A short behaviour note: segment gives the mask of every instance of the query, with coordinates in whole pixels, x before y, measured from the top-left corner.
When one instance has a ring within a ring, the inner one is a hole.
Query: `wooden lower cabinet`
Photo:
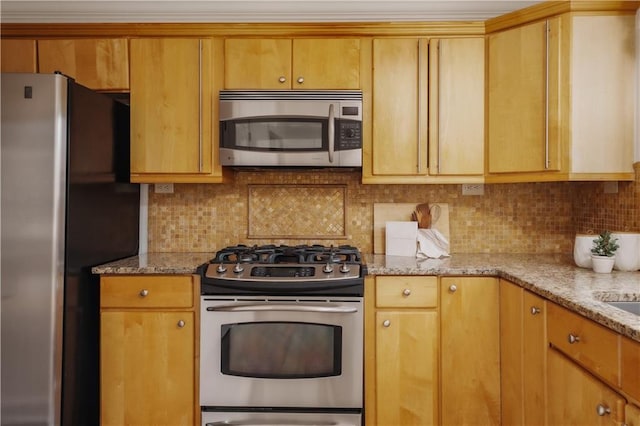
[[[622,425],[624,421],[625,400],[604,383],[576,364],[554,348],[549,348],[548,353],[548,392],[547,405],[549,426],[594,425]]]
[[[546,303],[543,299],[506,280],[500,279],[500,347],[501,363],[500,367],[501,389],[501,420],[503,425],[527,425],[536,426],[545,424],[546,362],[547,345],[546,332]]]
[[[640,407],[631,404],[627,404],[625,408],[625,421],[624,426],[640,426]]]
[[[101,278],[101,295],[103,300],[101,310],[101,426],[144,425],[188,426],[198,424],[196,350],[197,322],[196,301],[195,297],[198,293],[195,287],[197,278],[190,276],[109,276]],[[177,295],[175,306],[166,303],[167,295],[175,295],[178,287],[191,297],[190,301]]]
[[[365,327],[366,338],[365,383],[365,411],[366,425],[388,426],[407,425],[423,426],[438,424],[438,331],[437,294],[437,277],[403,276],[386,276],[367,279],[367,293],[365,297],[367,316]]]
[[[498,279],[491,277],[442,277],[440,283],[441,388],[440,397],[441,425],[497,425],[501,424],[500,413],[500,352],[499,329],[499,292]]]

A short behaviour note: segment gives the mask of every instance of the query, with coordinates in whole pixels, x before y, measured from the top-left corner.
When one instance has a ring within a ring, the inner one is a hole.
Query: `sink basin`
[[[610,301],[612,302],[604,302],[612,306],[618,308],[636,315],[640,315],[640,301],[614,301],[616,302]]]

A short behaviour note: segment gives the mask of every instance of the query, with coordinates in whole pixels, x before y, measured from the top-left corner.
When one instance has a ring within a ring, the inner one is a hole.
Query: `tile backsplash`
[[[574,233],[592,230],[599,233],[602,229],[640,231],[640,163],[636,163],[635,182],[618,182],[618,193],[605,193],[603,182],[581,182],[486,184],[483,196],[461,196],[461,185],[362,185],[359,172],[313,171],[235,171],[232,182],[224,185],[190,184],[174,184],[174,194],[154,193],[152,184],[149,191],[148,248],[149,252],[211,252],[232,244],[352,244],[367,252],[373,252],[373,203],[417,203],[430,202],[449,203],[451,253],[511,252],[516,253],[571,253]]]

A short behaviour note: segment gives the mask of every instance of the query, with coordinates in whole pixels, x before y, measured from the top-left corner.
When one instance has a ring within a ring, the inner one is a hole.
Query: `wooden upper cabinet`
[[[225,89],[360,89],[360,39],[258,39],[230,38],[225,40]]]
[[[429,174],[434,175],[484,175],[484,116],[485,100],[484,81],[485,47],[484,36],[471,38],[452,38],[432,39],[429,43]]]
[[[633,83],[636,79],[634,47],[635,15],[629,11],[614,14],[578,13],[566,14],[493,33],[488,36],[488,181],[603,180],[633,180],[633,132],[635,115]]]
[[[490,35],[488,39],[489,65],[489,122],[489,173],[518,172],[535,172],[558,168],[557,159],[549,157],[547,150],[549,126],[547,114],[546,98],[548,77],[548,56],[550,51],[547,47],[551,40],[558,41],[557,35],[559,22],[557,18],[552,20],[539,22]]]
[[[130,44],[131,54],[131,164],[132,180],[140,182],[213,182],[221,180],[221,168],[218,161],[217,142],[218,138],[217,125],[217,91],[214,87],[213,57],[216,51],[214,39],[132,39]]]
[[[78,83],[95,90],[121,92],[129,90],[129,60],[127,39],[83,39],[61,40],[38,40],[38,53],[39,73],[52,73],[57,70],[75,79]]]
[[[373,106],[371,159],[364,157],[363,162],[370,161],[371,166],[370,174],[376,176],[427,176],[427,77],[428,43],[424,40],[405,38],[382,38],[373,40]]]
[[[20,72],[33,73],[37,72],[36,40],[8,39],[0,39],[0,72]]]
[[[363,183],[453,183],[482,181],[484,169],[484,39],[480,37],[423,39],[407,38],[381,38],[373,40],[372,67],[372,129],[370,146],[365,146],[363,158]]]

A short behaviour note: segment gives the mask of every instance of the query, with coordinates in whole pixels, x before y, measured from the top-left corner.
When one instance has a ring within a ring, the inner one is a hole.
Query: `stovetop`
[[[270,245],[252,246],[240,245],[227,247],[217,252],[216,257],[200,267],[202,295],[218,294],[245,294],[249,293],[276,294],[362,294],[366,266],[362,262],[362,255],[358,249],[350,245],[328,246],[317,245]]]
[[[341,263],[360,264],[362,261],[362,256],[358,249],[350,245],[330,246],[316,244],[314,245],[298,245],[294,246],[282,245],[259,245],[252,246],[240,245],[227,247],[217,252],[215,258],[209,263],[262,263],[269,264],[292,263]]]

